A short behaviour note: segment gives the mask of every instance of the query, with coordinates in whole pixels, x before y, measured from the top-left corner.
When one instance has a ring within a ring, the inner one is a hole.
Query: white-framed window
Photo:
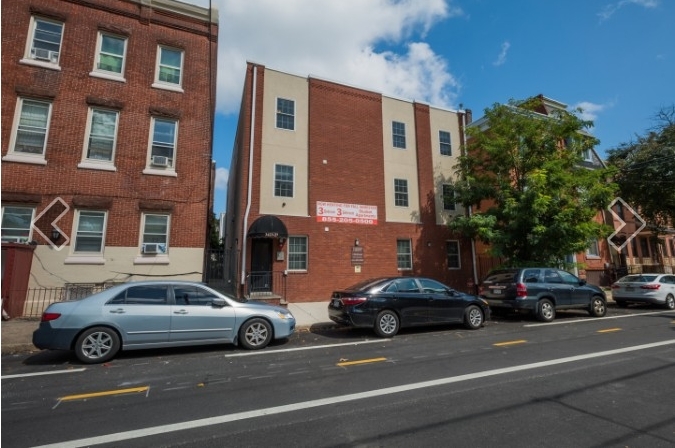
[[[48,134],[52,108],[51,102],[19,97],[17,104],[8,154],[2,159],[4,160],[24,162],[29,163],[46,164],[45,155]]]
[[[395,206],[404,207],[408,207],[409,203],[408,198],[408,184],[406,179],[394,179],[394,192]]]
[[[410,239],[397,239],[397,266],[398,270],[412,270],[412,244]]]
[[[274,192],[274,196],[279,197],[293,197],[294,189],[294,167],[286,165],[276,164],[275,167]]]
[[[587,162],[591,162],[593,161],[593,157],[592,152],[590,149],[586,149],[582,150],[582,156],[583,160]]]
[[[446,254],[448,269],[460,269],[461,265],[460,250],[459,241],[454,240],[446,241]]]
[[[149,156],[149,167],[151,170],[170,171],[175,171],[175,155],[177,143],[178,121],[171,119],[152,117],[151,122],[151,137]]]
[[[589,241],[589,246],[586,251],[586,255],[590,257],[600,257],[599,243],[597,239],[593,239]]]
[[[160,45],[157,52],[156,73],[154,87],[167,88],[182,91],[182,79],[184,56],[184,51]]]
[[[92,254],[101,255],[104,249],[107,212],[103,211],[81,210],[76,210],[76,229],[75,240],[73,246],[73,250],[75,254]]]
[[[2,206],[1,237],[2,242],[9,242],[26,243],[30,241],[32,232],[31,224],[34,218],[35,208],[22,206]]]
[[[103,31],[99,31],[97,41],[97,50],[94,68],[94,73],[102,74],[122,79],[124,74],[126,58],[127,38],[111,34]]]
[[[117,132],[119,119],[119,111],[92,107],[89,109],[88,118],[87,132],[85,136],[83,162],[96,164],[93,166],[84,166],[87,167],[97,167],[101,164],[112,168],[115,154]]]
[[[295,103],[293,100],[281,98],[277,98],[276,123],[276,127],[280,129],[294,130],[295,107]]]
[[[157,256],[155,255],[167,254],[169,245],[170,215],[166,214],[143,213],[142,218],[142,228],[143,230],[141,244],[141,254]]]
[[[305,236],[289,236],[287,244],[288,246],[288,269],[294,271],[306,271],[308,266],[308,238]]]
[[[443,206],[443,210],[448,211],[456,211],[455,191],[454,186],[450,184],[442,184],[443,191],[442,192]]]
[[[31,16],[31,20],[25,57],[22,61],[57,68],[60,60],[64,23],[59,21],[35,16]]]
[[[392,136],[393,146],[397,148],[406,149],[406,142],[405,123],[394,121],[392,121]]]
[[[452,154],[451,136],[450,132],[441,130],[439,132],[440,154],[446,156],[451,156]]]

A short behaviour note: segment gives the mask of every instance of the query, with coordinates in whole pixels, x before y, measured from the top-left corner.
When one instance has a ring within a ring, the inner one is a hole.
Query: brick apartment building
[[[218,22],[217,11],[170,0],[6,0],[2,2],[2,180],[3,299],[9,289],[75,286],[92,287],[157,275],[201,280],[212,199],[212,133],[215,97]]]
[[[276,71],[259,64],[248,63],[229,179],[225,247],[231,255],[226,264],[226,273],[233,289],[239,295],[269,295],[293,302],[328,300],[332,291],[372,277],[418,275],[432,277],[460,290],[472,292],[474,280],[471,243],[450,233],[446,225],[449,217],[465,211],[453,199],[452,182],[466,123],[471,112],[447,110],[313,77],[302,77]]]

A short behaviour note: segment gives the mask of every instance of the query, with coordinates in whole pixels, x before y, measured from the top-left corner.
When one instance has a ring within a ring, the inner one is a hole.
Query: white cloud
[[[621,8],[629,4],[633,4],[647,8],[656,8],[659,4],[659,0],[621,0],[618,2],[605,5],[601,11],[597,14],[600,18],[601,22],[607,20],[616,12]]]
[[[245,74],[246,61],[256,62],[271,68],[303,76],[315,76],[395,96],[427,102],[440,106],[455,107],[455,99],[461,86],[449,70],[448,63],[423,41],[426,32],[435,24],[445,19],[463,14],[462,10],[452,5],[452,0],[285,0],[212,0],[219,10],[219,33],[217,107],[219,113],[238,113]],[[208,6],[208,0],[190,0],[191,3]]]
[[[229,170],[221,167],[216,169],[216,177],[214,186],[216,190],[226,190],[229,177]]]
[[[510,43],[508,41],[503,43],[501,47],[501,51],[497,58],[493,63],[493,65],[498,66],[499,66],[503,65],[506,61],[507,53],[510,47]]]
[[[585,120],[596,121],[600,112],[613,105],[612,103],[604,104],[596,104],[591,102],[583,101],[574,105],[573,108],[575,110],[582,110],[578,114],[581,119]]]

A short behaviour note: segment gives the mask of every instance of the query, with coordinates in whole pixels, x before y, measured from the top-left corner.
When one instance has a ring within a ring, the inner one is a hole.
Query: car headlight
[[[280,312],[277,312],[278,317],[283,320],[290,319],[294,318],[293,317],[293,315],[289,312],[284,312],[278,311]]]

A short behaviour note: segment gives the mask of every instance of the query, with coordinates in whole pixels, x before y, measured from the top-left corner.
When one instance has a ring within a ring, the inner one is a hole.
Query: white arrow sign
[[[636,213],[634,209],[629,206],[625,201],[620,198],[616,198],[608,207],[614,218],[620,222],[620,226],[607,238],[609,245],[614,248],[619,252],[646,226],[646,222]],[[626,238],[626,240],[619,247],[611,240],[628,224],[611,208],[618,202],[620,202],[621,206],[629,210],[633,214],[635,221],[639,221],[641,225],[636,231]]]

